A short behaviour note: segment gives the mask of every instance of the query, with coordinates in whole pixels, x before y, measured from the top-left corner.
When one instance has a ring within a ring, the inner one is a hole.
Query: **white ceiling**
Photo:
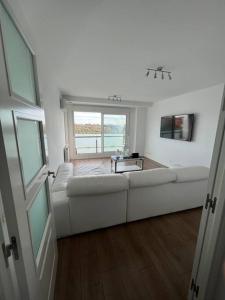
[[[58,88],[72,95],[104,98],[115,93],[126,99],[144,101],[155,101],[217,84],[225,81],[225,0],[37,0],[17,0],[20,6],[35,42],[41,77],[53,80]],[[145,68],[162,65],[172,72],[173,80],[156,80],[145,77]]]

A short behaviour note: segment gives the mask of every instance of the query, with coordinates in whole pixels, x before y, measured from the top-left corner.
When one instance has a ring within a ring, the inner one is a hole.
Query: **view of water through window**
[[[98,112],[74,112],[74,129],[75,137],[74,137],[76,153],[78,154],[93,153],[112,152],[123,151],[126,143],[126,127],[127,119],[126,115],[107,114],[103,114]]]

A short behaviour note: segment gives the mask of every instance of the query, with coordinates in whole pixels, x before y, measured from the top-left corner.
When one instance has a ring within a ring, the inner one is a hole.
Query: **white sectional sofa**
[[[136,220],[193,208],[202,206],[206,196],[207,184],[209,172],[208,168],[199,166],[182,168],[164,168],[119,174],[80,176],[73,176],[73,165],[69,163],[60,166],[58,170],[57,175],[52,187],[52,195],[55,218],[57,237],[61,237],[105,227]]]

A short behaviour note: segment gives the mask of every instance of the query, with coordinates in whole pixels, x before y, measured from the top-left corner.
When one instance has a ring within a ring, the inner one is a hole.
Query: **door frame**
[[[1,190],[0,191],[0,248],[1,246],[0,253],[0,267],[1,265],[0,272],[0,299],[7,300],[15,299],[16,300],[22,300],[21,296],[21,292],[18,283],[17,277],[15,272],[15,268],[14,261],[11,256],[8,259],[8,265],[6,265],[5,258],[2,251],[2,247],[10,244],[10,242],[6,220],[3,203],[2,201]]]

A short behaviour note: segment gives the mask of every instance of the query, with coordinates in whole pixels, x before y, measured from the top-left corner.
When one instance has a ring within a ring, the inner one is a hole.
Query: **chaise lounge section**
[[[207,187],[207,181],[209,174],[208,168],[201,166],[191,167],[168,169],[160,169],[148,170],[140,172],[133,172],[125,174],[129,182],[129,189],[127,211],[127,222],[133,221],[146,218],[180,211],[202,206],[205,198]]]

